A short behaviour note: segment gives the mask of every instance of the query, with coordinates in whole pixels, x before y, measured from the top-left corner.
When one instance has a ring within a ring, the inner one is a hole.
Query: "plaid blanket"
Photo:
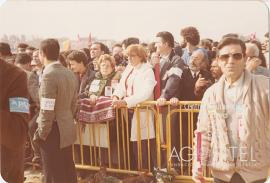
[[[115,119],[115,109],[111,106],[112,104],[112,99],[109,97],[102,96],[98,98],[96,102],[96,105],[90,105],[90,103],[89,99],[85,98],[86,99],[80,99],[79,104],[79,110],[77,114],[77,120],[78,118],[80,122],[89,123],[98,123],[106,121]]]

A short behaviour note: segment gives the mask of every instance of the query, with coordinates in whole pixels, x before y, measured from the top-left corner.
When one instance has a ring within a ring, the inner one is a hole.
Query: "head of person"
[[[265,33],[264,38],[263,49],[264,47],[264,52],[269,52],[269,32],[268,32],[266,33]]]
[[[259,57],[260,53],[259,49],[256,44],[251,43],[247,43],[245,44],[246,46],[246,59],[247,57],[246,63],[246,67],[248,70],[251,69],[253,70],[254,69],[258,66],[261,65],[262,61]]]
[[[90,52],[89,48],[82,48],[81,51],[83,51],[86,55],[88,60],[90,60],[91,56],[90,57]]]
[[[212,45],[211,41],[210,41],[207,39],[202,39],[200,42],[199,47],[202,48],[206,49],[208,51],[212,50],[212,46],[211,43]]]
[[[122,47],[124,50],[129,46],[133,44],[139,44],[139,42],[140,42],[138,38],[134,37],[130,37],[128,38],[123,40],[122,43]]]
[[[198,31],[195,27],[189,26],[190,27],[186,27],[181,30],[180,34],[182,37],[184,42],[188,44],[193,46],[197,46],[198,45],[200,40],[200,36]]]
[[[174,47],[174,39],[173,35],[170,32],[164,31],[162,32],[157,33],[156,37],[155,46],[157,50],[158,53],[162,55],[170,53],[171,51]]]
[[[82,51],[77,50],[73,50],[67,57],[67,59],[70,65],[70,69],[75,73],[83,74],[85,73],[88,62],[86,54]]]
[[[221,77],[222,73],[221,69],[218,63],[217,59],[214,59],[211,64],[210,70],[212,77],[216,80],[217,80]]]
[[[195,71],[193,72],[197,72],[203,69],[205,69],[205,67],[208,67],[204,65],[207,64],[208,64],[208,60],[206,55],[205,54],[203,50],[199,49],[198,49],[196,50],[195,50],[192,54],[190,58],[189,66],[190,70]]]
[[[41,62],[39,58],[39,50],[35,50],[33,53],[31,64],[32,67],[37,68],[41,68],[42,66]]]
[[[22,53],[26,52],[26,48],[28,47],[28,44],[24,43],[19,43],[17,46],[17,53]]]
[[[115,44],[114,46],[113,44],[112,50],[112,54],[113,56],[118,55],[121,57],[123,57],[123,49],[121,44]]]
[[[114,71],[115,71],[115,67],[116,63],[114,57],[108,54],[106,54],[102,55],[99,59],[98,64],[99,70],[102,76],[105,77],[109,75]]]
[[[132,44],[134,45],[130,45],[126,50],[126,55],[127,53],[129,63],[134,67],[135,67],[143,63],[147,62],[147,53],[145,48],[141,45],[137,44]]]
[[[262,51],[263,50],[262,45],[262,43],[260,41],[256,40],[250,40],[249,42],[255,45],[259,50],[259,56],[258,57],[261,61],[260,66],[265,67],[266,67],[266,60],[265,56]]]
[[[246,60],[246,48],[245,43],[241,40],[237,38],[233,37],[226,37],[220,41],[218,47],[217,46],[218,52],[218,53],[217,57],[219,65],[221,68],[222,72],[226,78],[226,79],[231,81],[232,82],[237,81],[235,80],[239,79],[245,68]]]
[[[12,56],[11,49],[9,44],[4,42],[0,42],[0,58],[4,58],[7,57]]]
[[[216,41],[211,44],[212,49],[211,50],[216,52],[217,51],[217,47],[219,43]]]
[[[46,66],[49,63],[55,61],[57,61],[59,57],[60,47],[59,43],[57,39],[53,39],[49,38],[50,39],[46,39],[41,42],[39,52],[39,57],[42,64]]]
[[[32,60],[31,56],[26,53],[18,53],[16,56],[15,61],[15,65],[23,69],[23,70],[30,71],[31,71],[31,60]]]
[[[109,50],[107,46],[104,44],[100,42],[95,42],[91,45],[90,50],[91,59],[98,59],[101,55],[105,54],[109,54]]]
[[[33,56],[33,52],[37,49],[35,47],[29,46],[27,47],[25,52],[31,56],[32,57]]]

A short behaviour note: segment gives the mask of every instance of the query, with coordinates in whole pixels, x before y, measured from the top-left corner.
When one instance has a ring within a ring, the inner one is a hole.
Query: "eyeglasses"
[[[231,57],[236,60],[239,60],[243,58],[243,54],[241,53],[233,53],[231,54],[224,54],[219,56],[220,60],[224,61],[228,61],[229,57]]]

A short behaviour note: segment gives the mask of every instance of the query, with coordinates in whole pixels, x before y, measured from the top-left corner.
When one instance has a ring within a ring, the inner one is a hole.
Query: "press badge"
[[[92,81],[91,86],[90,84],[89,92],[97,92],[99,89],[100,80],[96,80]]]
[[[112,96],[112,87],[110,86],[106,86],[105,89],[105,96],[110,96],[108,97]]]
[[[9,106],[10,112],[26,113],[29,113],[29,100],[27,98],[19,97],[15,97],[13,98],[9,98]]]
[[[43,110],[47,110],[52,111],[54,110],[55,103],[55,99],[45,98],[41,98],[40,108]]]

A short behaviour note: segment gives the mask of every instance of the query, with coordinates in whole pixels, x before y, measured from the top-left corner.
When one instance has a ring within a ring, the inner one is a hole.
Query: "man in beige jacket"
[[[203,178],[202,169],[206,166],[211,168],[215,183],[222,183],[226,182],[235,183],[262,183],[266,180],[270,163],[270,139],[269,98],[269,78],[258,75],[254,75],[245,70],[246,57],[245,52],[246,48],[244,43],[240,40],[235,38],[225,38],[218,44],[218,61],[223,73],[223,75],[218,82],[211,86],[206,92],[203,98],[198,120],[197,129],[195,132],[195,140],[193,162],[193,180],[200,183]]]

